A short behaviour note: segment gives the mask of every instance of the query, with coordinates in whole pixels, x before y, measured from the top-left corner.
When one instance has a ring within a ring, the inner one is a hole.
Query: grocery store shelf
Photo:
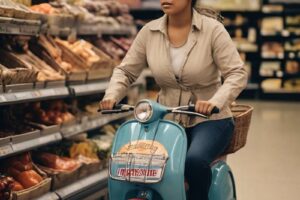
[[[0,17],[0,33],[3,34],[25,35],[30,35],[35,36],[39,34],[41,27],[41,21],[37,20],[29,20],[12,18],[4,17]]]
[[[0,105],[5,105],[9,104],[26,102],[33,101],[49,99],[56,98],[60,98],[69,96],[69,91],[67,87],[60,87],[58,88],[53,88],[37,89],[21,92],[1,93],[0,94]]]
[[[81,24],[77,27],[77,31],[76,31],[78,35],[119,35],[132,35],[136,34],[137,31],[135,26],[126,26],[122,25],[118,27],[114,27],[106,25],[87,25]]]
[[[61,141],[63,137],[66,138],[73,136],[77,134],[98,128],[104,125],[114,121],[122,119],[131,115],[129,111],[128,113],[115,114],[109,115],[103,115],[99,114],[99,116],[91,119],[86,116],[82,117],[81,123],[74,123],[71,125],[67,125],[60,128],[59,126],[55,125],[41,131],[37,130],[30,132],[22,134],[12,136],[4,138],[0,138],[0,159],[19,153],[33,149],[42,146]]]
[[[55,192],[60,198],[64,200],[69,199],[67,200],[76,199],[83,199],[88,196],[107,187],[107,183],[108,175],[107,170],[101,170],[103,171],[94,174],[78,181],[70,185],[68,185],[62,188],[55,191]],[[98,197],[99,198],[102,196]]]
[[[283,57],[275,56],[263,56],[260,58],[264,61],[284,61],[285,59],[283,55]]]
[[[62,135],[66,138],[71,137],[80,133],[95,129],[100,127],[113,121],[119,120],[129,116],[131,115],[130,111],[129,113],[125,113],[108,115],[104,115],[94,119],[90,119],[86,118],[87,119],[82,119],[82,122],[80,123],[73,124],[71,125],[63,126],[61,130]]]
[[[108,86],[109,82],[106,80],[104,81],[97,82],[93,83],[90,83],[78,85],[71,85],[70,87],[74,92],[75,96],[78,96],[87,95],[100,93],[105,91],[105,90]]]
[[[59,200],[60,199],[58,195],[56,193],[52,192],[49,192],[44,195],[34,199],[32,200]]]
[[[9,156],[26,151],[45,145],[60,141],[62,137],[59,131],[56,129],[53,133],[49,133],[45,134],[38,130],[27,133],[22,134],[0,139],[0,158],[3,158]]]
[[[272,32],[266,32],[262,30],[261,33],[262,38],[265,40],[276,40],[291,39],[295,39],[299,38],[300,34],[293,32],[287,31],[289,30],[284,30],[276,32],[270,33]]]
[[[283,89],[276,89],[272,90],[268,89],[263,89],[263,92],[266,94],[300,94],[300,90],[295,90],[285,89],[281,88]]]

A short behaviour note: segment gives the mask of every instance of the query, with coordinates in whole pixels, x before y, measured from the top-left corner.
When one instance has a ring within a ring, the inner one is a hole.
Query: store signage
[[[129,169],[123,168],[119,168],[118,167],[117,174],[119,177],[136,178],[144,177],[158,179],[162,176],[162,169],[152,169],[134,168]]]

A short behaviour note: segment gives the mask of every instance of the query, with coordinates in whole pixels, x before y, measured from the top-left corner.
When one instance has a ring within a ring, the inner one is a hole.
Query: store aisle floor
[[[254,106],[255,110],[253,115],[252,122],[246,147],[235,154],[229,157],[228,162],[232,167],[236,180],[238,200],[299,200],[300,188],[300,175],[298,167],[300,166],[300,103],[264,102],[245,102],[243,101],[239,103],[246,103]]]

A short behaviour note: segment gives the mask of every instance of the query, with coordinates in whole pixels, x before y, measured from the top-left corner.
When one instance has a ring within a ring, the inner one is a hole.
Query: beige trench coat
[[[169,49],[169,42],[167,34],[167,17],[166,15],[145,25],[137,36],[126,56],[120,65],[115,68],[104,98],[105,99],[114,99],[118,102],[126,95],[127,89],[138,77],[141,73],[144,67],[149,67],[152,72],[156,82],[161,88],[159,93],[158,100],[162,105],[171,106],[188,105],[190,102],[194,104],[196,100],[205,100],[211,102],[221,109],[221,113],[210,116],[210,120],[215,120],[227,118],[232,116],[229,106],[237,97],[247,84],[247,73],[235,45],[223,25],[216,20],[200,14],[194,10],[192,24],[193,29],[189,40],[188,49],[185,53],[185,63],[181,70],[179,78],[176,79],[171,64]],[[175,121],[186,127],[192,126],[205,120],[204,119],[186,116],[177,114],[166,117]],[[224,79],[223,86],[221,83],[221,75]]]

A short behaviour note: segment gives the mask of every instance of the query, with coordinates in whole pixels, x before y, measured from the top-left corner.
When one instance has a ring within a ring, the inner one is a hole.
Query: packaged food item
[[[61,171],[72,171],[77,168],[78,168],[79,165],[77,161],[73,159],[65,157],[61,157],[57,155],[51,153],[43,152],[37,152],[34,154],[34,158],[37,163],[42,166],[56,170]]]

